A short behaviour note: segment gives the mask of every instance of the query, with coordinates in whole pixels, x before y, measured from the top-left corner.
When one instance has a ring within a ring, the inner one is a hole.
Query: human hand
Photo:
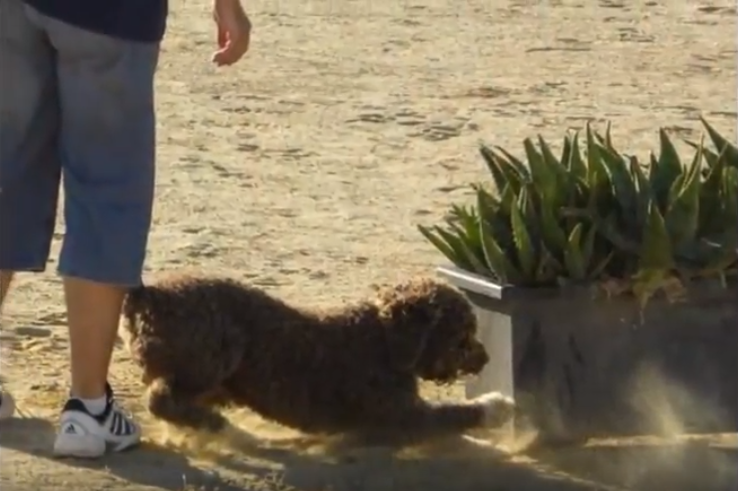
[[[251,23],[241,4],[240,0],[213,0],[213,14],[217,27],[217,35],[218,49],[213,55],[212,60],[219,66],[229,66],[240,60],[249,49],[251,28]]]

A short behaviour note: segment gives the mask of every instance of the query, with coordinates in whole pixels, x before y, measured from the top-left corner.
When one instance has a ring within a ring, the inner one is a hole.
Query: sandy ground
[[[587,118],[613,121],[617,143],[643,155],[655,145],[656,127],[665,126],[678,136],[697,137],[697,116],[704,113],[717,128],[732,134],[736,119],[736,12],[731,0],[585,1],[487,0],[374,0],[248,1],[255,28],[252,55],[238,67],[219,71],[209,64],[213,33],[206,0],[175,0],[159,74],[160,146],[159,198],[150,252],[149,274],[186,267],[238,276],[297,302],[311,305],[332,304],[365,296],[370,285],[414,274],[431,274],[440,257],[416,233],[414,225],[439,219],[451,200],[465,199],[468,182],[486,177],[475,147],[479,139],[509,147],[519,154],[521,139],[539,132],[557,141],[567,127],[582,127]],[[312,442],[246,414],[234,415],[247,435],[206,446],[166,435],[142,415],[137,374],[122,348],[116,351],[114,382],[126,404],[147,422],[149,440],[143,449],[90,466],[49,459],[53,420],[66,390],[66,331],[54,256],[48,274],[21,278],[7,305],[2,329],[3,371],[28,418],[5,425],[0,432],[2,463],[0,482],[4,491],[67,488],[83,491],[153,489],[352,491],[593,490],[597,489],[730,491],[738,488],[736,435],[717,435],[687,444],[658,441],[600,442],[590,447],[506,458],[492,449],[462,441],[395,454],[388,448],[355,449],[336,455],[319,442]],[[459,397],[460,391],[442,395],[429,389],[429,396]],[[58,252],[62,223],[53,250]]]

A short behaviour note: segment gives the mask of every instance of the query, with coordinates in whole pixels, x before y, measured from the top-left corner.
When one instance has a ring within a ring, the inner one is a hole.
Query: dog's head
[[[429,279],[420,279],[379,290],[377,301],[381,321],[386,334],[388,349],[394,365],[401,369],[410,371],[421,378],[441,384],[450,383],[465,375],[477,375],[489,360],[488,354],[481,343],[476,339],[477,323],[471,306],[461,293],[446,284]]]

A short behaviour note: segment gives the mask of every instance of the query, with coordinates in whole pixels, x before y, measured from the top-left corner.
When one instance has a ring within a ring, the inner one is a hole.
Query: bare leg
[[[457,403],[428,403],[421,401],[414,405],[406,408],[398,409],[390,426],[395,426],[401,431],[426,435],[439,435],[458,433],[474,429],[491,428],[498,428],[511,420],[514,414],[515,404],[511,399],[498,393],[489,393],[469,401]]]
[[[511,420],[514,415],[515,405],[513,400],[498,393],[488,393],[466,402],[460,403],[446,403],[431,405],[428,410],[429,411],[427,420],[430,430],[456,430],[461,431],[479,428],[499,428]]]
[[[63,280],[67,306],[71,351],[71,362],[72,394],[82,399],[97,399],[105,396],[110,362],[114,346],[125,289],[81,279],[68,277]]]
[[[150,413],[156,417],[175,425],[213,432],[218,432],[226,426],[227,421],[220,413],[207,407],[202,406],[197,404],[198,394],[188,395],[180,394],[173,390],[172,384],[162,379],[157,379],[149,388],[147,394],[147,403]]]
[[[9,271],[0,271],[0,311],[10,287],[14,274],[13,272]]]
[[[15,411],[15,403],[11,395],[0,388],[0,421],[12,417]],[[0,271],[0,316],[1,316],[2,307],[11,283],[13,277],[13,273],[9,271]],[[0,326],[2,319],[0,318]]]

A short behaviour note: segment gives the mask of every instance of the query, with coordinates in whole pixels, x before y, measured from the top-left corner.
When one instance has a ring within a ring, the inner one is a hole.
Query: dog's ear
[[[427,290],[422,283],[414,282],[410,282],[379,290],[377,299],[380,320],[383,326],[391,358],[394,365],[403,370],[411,370],[417,366],[432,330],[437,323],[437,319],[440,314],[434,303],[432,293]]]

